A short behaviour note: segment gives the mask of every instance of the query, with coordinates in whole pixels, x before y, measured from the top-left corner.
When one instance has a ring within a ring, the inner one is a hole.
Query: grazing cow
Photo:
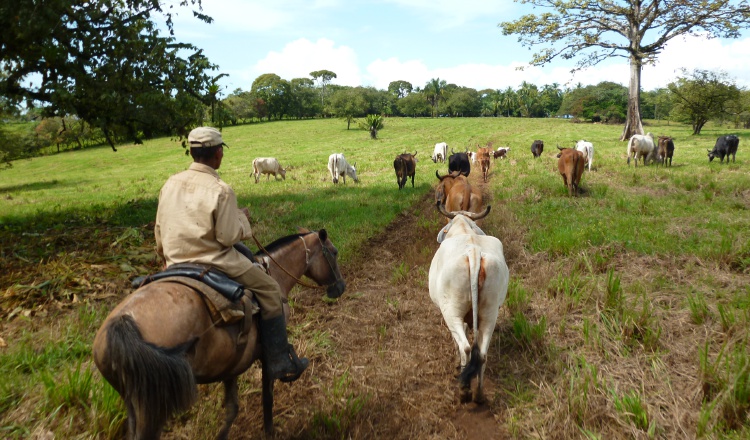
[[[468,153],[464,152],[460,152],[458,153],[453,153],[449,156],[448,161],[448,166],[449,172],[456,171],[463,175],[467,177],[469,176],[471,167]]]
[[[644,165],[655,160],[657,155],[653,136],[650,132],[645,135],[633,135],[628,142],[627,153],[628,155],[627,162],[629,166],[631,157],[635,159],[635,166],[638,166],[638,161],[642,156],[643,158]]]
[[[477,160],[479,161],[482,172],[484,182],[487,182],[489,169],[491,163],[490,158],[493,152],[491,148],[479,148],[477,152]]]
[[[413,155],[409,153],[405,153],[397,156],[394,161],[394,167],[397,178],[397,182],[400,190],[405,186],[408,177],[411,177],[412,186],[414,187],[414,181],[417,158],[416,159],[417,151]]]
[[[253,169],[253,174],[255,179],[255,183],[259,183],[259,178],[261,174],[267,174],[267,182],[270,178],[270,175],[274,175],[276,181],[279,174],[285,181],[286,169],[282,168],[277,159],[271,157],[255,158],[252,163]]]
[[[735,158],[739,142],[739,138],[734,135],[726,135],[718,138],[714,147],[713,150],[708,150],[709,163],[716,157],[720,158],[721,163],[723,163],[725,155],[727,159],[727,163],[729,163],[729,155],[732,155],[732,162],[735,162]]]
[[[509,147],[498,147],[498,149],[497,150],[493,152],[493,157],[495,160],[499,158],[503,159],[507,157],[507,153],[509,152],[511,148]]]
[[[357,184],[359,180],[356,173],[356,162],[352,165],[349,164],[342,153],[334,153],[329,156],[328,165],[328,169],[331,175],[333,183],[337,184],[340,176],[342,179],[344,184],[346,184],[346,175],[350,176]]]
[[[543,151],[544,145],[542,140],[534,140],[531,146],[531,151],[533,155],[534,159],[540,157]]]
[[[592,143],[584,140],[579,140],[576,144],[576,150],[582,152],[584,157],[585,162],[588,166],[588,171],[590,171],[593,163],[594,152],[594,148]]]
[[[671,166],[674,150],[674,143],[672,137],[662,136],[658,136],[658,161],[665,166]]]
[[[429,272],[429,291],[432,301],[440,310],[446,324],[456,343],[461,373],[458,378],[460,402],[471,401],[471,382],[474,377],[478,378],[476,392],[473,400],[477,403],[484,403],[483,383],[488,351],[500,308],[506,297],[509,280],[509,271],[504,257],[503,246],[499,239],[486,235],[474,222],[484,217],[491,211],[489,206],[480,214],[465,212],[447,212],[445,207],[438,204],[439,211],[451,221],[441,229],[437,239],[440,245],[432,260]],[[473,328],[473,342],[470,346],[465,329]]]
[[[444,141],[439,143],[435,144],[434,151],[432,157],[432,161],[435,163],[439,162],[444,163],[447,159],[447,151],[448,145]]]
[[[435,196],[436,202],[447,207],[451,211],[466,211],[478,213],[481,207],[483,199],[482,194],[480,189],[471,185],[466,177],[455,171],[442,177],[436,170],[436,177],[441,181],[436,188]]]
[[[567,186],[570,196],[577,196],[580,180],[584,170],[585,162],[584,156],[582,152],[571,148],[562,148],[558,146],[560,152],[557,156],[558,158],[558,169],[563,179],[565,187]]]

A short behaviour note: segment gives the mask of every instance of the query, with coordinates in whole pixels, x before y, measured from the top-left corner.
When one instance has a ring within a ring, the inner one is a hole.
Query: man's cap
[[[221,134],[218,130],[212,127],[198,127],[191,131],[188,136],[188,141],[191,148],[210,147],[214,147],[223,145],[227,146],[223,141]]]

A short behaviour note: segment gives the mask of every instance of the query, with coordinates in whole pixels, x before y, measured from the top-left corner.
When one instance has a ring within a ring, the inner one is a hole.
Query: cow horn
[[[707,148],[707,152],[710,153],[711,153],[711,150],[708,150]]]
[[[562,150],[566,149],[561,147],[558,145],[557,145],[557,148],[562,151]]]
[[[436,173],[436,177],[440,180],[442,180],[441,175],[440,177],[439,173],[437,169],[435,172]]]
[[[461,213],[473,220],[478,220],[483,218],[487,216],[489,213],[491,209],[491,205],[487,205],[484,211],[480,213],[469,213],[471,212]]]
[[[417,150],[414,151],[416,152],[412,155],[415,156],[417,155]]]
[[[479,220],[487,216],[491,209],[490,205],[486,206],[485,210],[479,213],[474,213],[466,211],[460,211],[448,212],[445,207],[439,200],[436,204],[436,206],[439,212],[450,219],[454,219],[456,215],[460,214],[465,216],[473,220]]]
[[[450,213],[446,210],[444,205],[439,201],[437,203],[436,201],[436,206],[439,212],[443,215],[450,219],[453,219],[456,215],[456,213],[450,212]]]

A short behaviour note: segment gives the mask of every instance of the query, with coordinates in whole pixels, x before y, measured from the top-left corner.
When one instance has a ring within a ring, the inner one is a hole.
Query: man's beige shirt
[[[251,228],[248,220],[238,208],[235,194],[229,185],[222,181],[216,171],[209,166],[193,162],[187,170],[171,176],[161,189],[154,230],[158,254],[165,258],[167,266],[178,263],[197,263],[210,265],[224,272],[231,277],[237,277],[252,267],[252,263],[232,247],[237,242],[251,237]]]

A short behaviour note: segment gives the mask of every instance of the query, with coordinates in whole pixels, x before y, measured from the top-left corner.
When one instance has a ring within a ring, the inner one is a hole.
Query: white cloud
[[[332,81],[333,84],[353,86],[362,85],[361,73],[357,63],[357,56],[352,48],[345,46],[336,46],[332,40],[320,38],[315,43],[303,38],[287,43],[280,52],[271,51],[262,59],[249,69],[239,74],[247,85],[241,88],[249,90],[251,83],[260,75],[266,73],[274,73],[285,79],[290,80],[294,78],[308,78],[310,72],[325,69],[337,73],[337,78]]]

